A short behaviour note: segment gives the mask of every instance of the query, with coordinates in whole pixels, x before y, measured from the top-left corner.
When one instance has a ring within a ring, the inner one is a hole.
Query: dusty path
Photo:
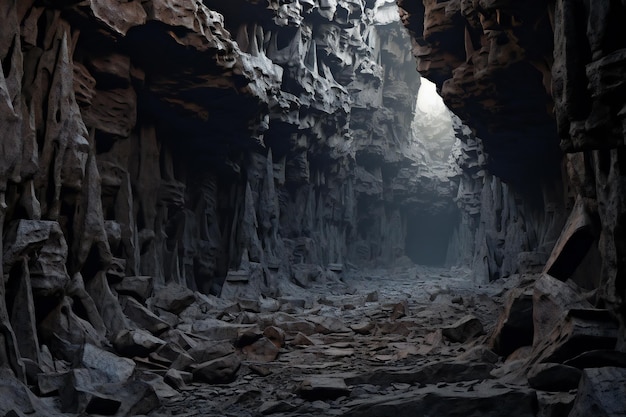
[[[440,415],[474,415],[464,408],[470,403],[484,415],[530,415],[533,400],[525,388],[494,379],[501,364],[500,358],[484,346],[486,336],[498,318],[500,296],[504,289],[497,284],[477,287],[469,278],[470,271],[458,269],[447,270],[417,266],[402,270],[353,273],[336,282],[324,283],[280,300],[280,311],[270,312],[245,311],[220,314],[220,319],[228,322],[258,324],[262,330],[270,325],[285,331],[285,341],[276,358],[262,348],[238,350],[243,363],[233,383],[217,385],[192,382],[178,395],[151,416],[256,416],[263,415],[286,416],[418,416],[431,411]],[[459,335],[441,330],[470,315],[478,319],[485,328],[480,333],[475,320],[459,328]],[[515,405],[515,410],[506,411],[497,403],[503,400]],[[502,409],[503,414],[489,414],[490,409]],[[247,310],[258,310],[256,305]],[[452,341],[457,336],[462,342]]]

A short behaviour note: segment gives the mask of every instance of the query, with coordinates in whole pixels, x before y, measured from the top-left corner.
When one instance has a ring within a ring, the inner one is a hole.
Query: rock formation
[[[487,174],[470,186],[475,190],[482,184],[481,201],[474,204],[481,212],[480,225],[470,225],[478,232],[475,242],[484,248],[475,248],[474,263],[486,260],[490,276],[503,246],[514,245],[522,263],[546,263],[543,257],[552,252],[546,270],[562,280],[571,278],[589,289],[598,288],[604,300],[622,317],[626,294],[624,290],[624,252],[623,214],[626,210],[621,192],[624,174],[620,171],[621,150],[626,132],[624,128],[624,34],[622,25],[626,11],[623,4],[606,1],[595,2],[587,8],[574,2],[558,1],[548,4],[532,2],[521,7],[513,2],[463,1],[400,1],[402,20],[412,35],[413,49],[421,73],[437,83],[446,103],[466,123],[472,126],[481,140]]]
[[[42,395],[60,391],[62,412],[88,413],[100,408],[119,414],[145,412],[163,392],[151,375],[133,371],[135,365],[105,353],[144,358],[158,350],[161,358],[193,357],[193,343],[168,330],[180,325],[191,333],[213,337],[214,320],[184,327],[179,316],[204,293],[240,300],[289,295],[293,286],[308,287],[312,281],[334,280],[347,267],[409,264],[405,251],[407,217],[416,212],[442,213],[454,210],[448,179],[429,171],[411,127],[419,81],[394,2],[390,1],[153,1],[2,1],[0,104],[0,219],[3,284],[0,288],[1,362],[20,381],[38,385]],[[211,382],[229,381],[240,366],[235,356],[216,354],[193,359],[204,365],[194,369],[193,378]],[[122,390],[130,394],[122,401],[115,398]],[[189,371],[188,362],[172,370]],[[173,382],[187,377],[170,374]]]
[[[63,0],[0,1],[0,253],[0,378],[2,415],[106,414],[143,416],[165,401],[171,406],[188,383],[237,385],[242,367],[248,379],[272,374],[265,362],[304,362],[319,355],[351,358],[355,341],[379,362],[395,358],[379,351],[389,343],[405,343],[393,353],[405,358],[443,351],[446,361],[419,361],[421,366],[383,374],[388,392],[370,399],[372,374],[365,368],[355,375],[307,376],[298,384],[298,412],[320,414],[335,400],[344,415],[383,415],[398,406],[430,413],[442,404],[465,414],[469,398],[494,415],[493,398],[520,405],[518,415],[567,411],[581,416],[598,407],[611,411],[601,391],[620,393],[609,381],[623,381],[625,331],[624,136],[624,3],[605,0],[588,3],[399,0],[400,16],[410,33],[419,71],[435,82],[455,114],[456,145],[422,145],[412,126],[419,80],[393,0],[201,0]],[[429,227],[438,229],[450,265],[468,265],[479,284],[525,273],[545,272],[511,280],[503,314],[495,324],[494,304],[483,296],[451,295],[449,287],[419,288],[419,304],[402,299],[378,301],[378,291],[342,304],[324,297],[295,297],[310,287],[356,293],[338,279],[356,267],[396,267],[411,286],[420,271],[407,268],[425,250],[416,239]],[[293,412],[295,407],[282,393],[276,402],[262,403],[259,413]],[[371,351],[364,341],[372,331],[381,337]],[[434,303],[445,303],[446,323]],[[498,382],[476,385],[472,380],[493,378]],[[435,159],[451,151],[451,164]],[[463,382],[453,390],[438,385]],[[554,383],[558,396],[544,392]],[[578,397],[565,392],[577,385]],[[300,346],[311,346],[300,359]]]

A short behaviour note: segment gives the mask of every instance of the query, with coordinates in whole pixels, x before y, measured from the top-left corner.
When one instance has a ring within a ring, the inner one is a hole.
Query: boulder
[[[173,369],[183,370],[195,363],[203,363],[227,356],[232,355],[235,351],[233,345],[227,342],[221,342],[205,341],[197,344],[186,352],[182,353],[177,357],[172,365]]]
[[[375,327],[375,323],[371,321],[367,320],[354,324],[350,326],[350,330],[351,329],[356,333],[362,335],[366,335],[370,333]]]
[[[239,370],[241,363],[241,362],[237,356],[233,354],[198,364],[193,369],[193,379],[199,381],[211,384],[224,384],[232,382],[236,379],[237,371]]]
[[[602,368],[591,368],[583,370],[581,379],[578,389],[577,396],[571,411],[568,417],[586,417],[590,416],[607,417],[611,417],[626,416],[626,369],[622,368],[608,367]]]
[[[533,325],[534,329],[533,338],[533,344],[537,344],[549,335],[557,323],[561,322],[567,314],[570,309],[592,308],[593,306],[585,299],[584,295],[577,291],[570,285],[544,273],[541,278],[535,282],[533,294]]]
[[[285,332],[281,329],[277,327],[273,326],[269,326],[264,329],[263,334],[266,338],[270,340],[278,348],[282,348],[285,344],[285,336],[286,338]]]
[[[192,382],[193,378],[193,374],[189,372],[182,371],[174,369],[169,369],[166,373],[164,377],[164,381],[176,389],[181,390],[186,388],[188,384]]]
[[[77,365],[96,371],[106,377],[107,382],[111,382],[120,383],[128,380],[135,370],[135,362],[126,358],[121,358],[114,354],[90,344],[85,344],[82,350],[82,354],[80,357]]]
[[[146,357],[152,352],[156,351],[158,348],[166,344],[166,342],[141,329],[136,329],[132,330],[123,330],[117,335],[113,342],[115,349],[124,356],[131,357]]]
[[[209,318],[194,321],[191,328],[193,332],[212,340],[221,340],[228,341],[235,344],[239,339],[241,337],[250,332],[260,335],[261,332],[256,324],[249,325],[230,323],[221,320]]]
[[[618,332],[618,324],[607,310],[589,309],[581,309],[579,310],[570,310],[563,320],[557,324],[551,333],[540,341],[533,349],[533,361],[542,362],[563,363],[585,352],[595,350],[611,350],[616,347]]]
[[[112,285],[112,288],[119,294],[129,295],[141,301],[145,301],[152,295],[154,282],[153,278],[149,276],[125,276],[121,281]]]
[[[266,337],[262,337],[253,343],[242,348],[242,352],[246,357],[246,359],[250,361],[261,362],[270,362],[275,360],[279,354],[280,348],[276,346],[273,342]]]
[[[166,286],[157,290],[154,294],[151,300],[151,304],[154,306],[172,313],[177,314],[181,313],[181,312],[195,301],[195,297],[194,292],[187,288],[176,284],[171,283]]]
[[[135,299],[131,297],[127,297],[121,296],[120,300],[124,313],[129,319],[140,327],[147,330],[153,334],[159,334],[171,327],[171,326]]]
[[[316,325],[315,330],[316,333],[326,334],[335,333],[346,333],[352,331],[339,319],[334,317],[326,316],[322,316],[312,315],[305,318]]]
[[[472,315],[468,315],[460,319],[452,325],[442,328],[442,335],[452,341],[463,343],[483,333],[484,331],[483,326],[479,319]]]

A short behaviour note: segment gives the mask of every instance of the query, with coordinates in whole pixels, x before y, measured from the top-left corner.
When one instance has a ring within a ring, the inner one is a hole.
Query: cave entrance
[[[405,251],[407,256],[416,264],[432,266],[444,266],[446,263],[446,258],[449,244],[452,238],[456,225],[458,225],[460,220],[460,215],[458,211],[454,210],[450,210],[436,213],[418,212],[410,214],[407,218],[407,226],[405,242]]]

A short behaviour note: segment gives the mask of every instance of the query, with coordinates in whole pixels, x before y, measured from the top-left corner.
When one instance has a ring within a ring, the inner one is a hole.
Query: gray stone
[[[113,344],[116,350],[121,354],[128,357],[133,357],[137,356],[142,357],[146,357],[149,353],[153,352],[162,346],[166,344],[166,342],[143,330],[136,329],[134,330],[125,330],[119,333],[114,339]]]
[[[536,401],[535,392],[527,389],[513,389],[500,386],[488,385],[484,386],[476,386],[470,391],[448,387],[442,387],[428,386],[422,389],[410,390],[409,392],[395,395],[372,395],[368,399],[351,402],[345,405],[348,410],[340,415],[347,417],[419,416],[435,415],[448,416],[463,416],[500,417],[504,415],[514,417],[535,417]]]
[[[228,341],[235,344],[243,334],[247,332],[253,331],[258,334],[262,334],[257,325],[250,325],[229,323],[224,321],[210,318],[194,321],[192,327],[192,331],[212,340],[221,340]]]
[[[350,390],[342,378],[321,376],[311,376],[304,379],[298,388],[298,392],[301,397],[310,401],[320,400],[337,399],[337,398],[350,395]]]
[[[575,402],[571,411],[569,417],[603,416],[610,417],[626,416],[626,369],[620,368],[605,367],[603,368],[591,368],[583,370],[582,375]]]
[[[178,390],[182,390],[186,388],[187,384],[191,383],[193,379],[193,375],[191,372],[187,372],[174,369],[169,369],[166,373],[164,377],[165,382],[173,387]]]
[[[221,342],[213,342],[205,341],[197,344],[186,352],[179,354],[172,365],[172,368],[180,370],[186,369],[194,363],[202,363],[207,362],[226,356],[232,355],[235,351],[233,344]]]
[[[268,415],[278,413],[289,412],[294,410],[297,408],[293,405],[285,401],[266,401],[259,407],[258,412],[264,415]]]
[[[121,281],[111,286],[120,294],[130,295],[141,301],[145,301],[152,295],[154,282],[153,277],[147,276],[125,276]]]
[[[169,284],[168,285],[155,291],[151,301],[154,306],[173,313],[178,314],[195,301],[195,296],[193,291],[179,285]]]
[[[127,381],[133,373],[135,369],[135,362],[126,358],[121,358],[112,353],[90,344],[85,344],[82,350],[82,354],[79,360],[79,364],[85,368],[97,371],[106,376],[108,382],[113,382],[118,383]]]
[[[131,297],[121,297],[120,301],[124,312],[129,319],[141,328],[145,329],[154,334],[159,334],[171,327],[170,324],[167,323],[143,305],[138,301]]]

